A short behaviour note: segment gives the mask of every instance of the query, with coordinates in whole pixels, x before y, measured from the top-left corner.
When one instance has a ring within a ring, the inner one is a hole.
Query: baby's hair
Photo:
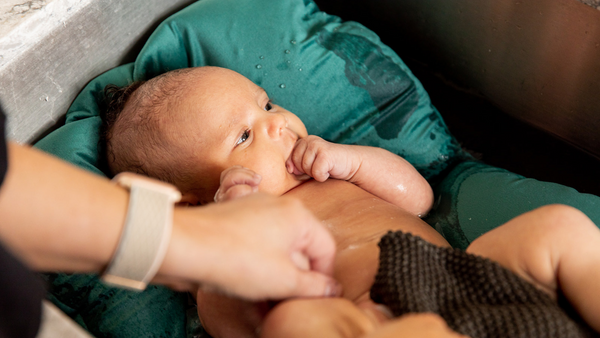
[[[102,111],[101,116],[102,120],[101,131],[101,140],[106,140],[108,131],[111,129],[120,113],[123,109],[128,100],[135,90],[145,83],[145,81],[139,81],[131,83],[131,84],[122,88],[112,84],[107,85],[104,90],[104,94],[106,106],[106,109]]]
[[[109,85],[104,88],[105,109],[101,110],[102,123],[100,133],[100,155],[103,160],[106,174],[112,176],[124,171],[134,172],[156,178],[176,185],[180,184],[183,177],[175,177],[172,165],[174,161],[169,156],[166,143],[161,131],[165,122],[169,117],[169,109],[185,94],[186,77],[193,69],[187,68],[168,72],[147,81],[134,82],[124,87]]]

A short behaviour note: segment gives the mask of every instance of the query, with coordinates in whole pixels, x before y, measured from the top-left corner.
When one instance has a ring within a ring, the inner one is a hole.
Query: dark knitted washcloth
[[[469,254],[457,249],[438,247],[412,235],[399,232],[390,232],[380,240],[380,265],[376,280],[371,290],[371,298],[376,302],[388,306],[396,317],[406,313],[429,312],[438,314],[445,319],[449,326],[456,331],[474,338],[481,337],[594,337],[598,336],[585,324],[573,319],[550,297],[507,269],[488,259]]]

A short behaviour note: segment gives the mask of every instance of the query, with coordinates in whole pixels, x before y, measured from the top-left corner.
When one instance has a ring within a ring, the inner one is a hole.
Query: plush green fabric
[[[427,177],[435,175],[445,168],[449,159],[461,152],[420,83],[395,53],[381,42],[373,32],[354,22],[341,23],[338,18],[319,12],[315,4],[309,1],[243,1],[203,1],[182,11],[158,27],[135,62],[134,79],[145,79],[175,68],[206,65],[221,66],[237,71],[265,89],[274,102],[297,114],[305,123],[309,132],[335,142],[356,143],[385,147],[409,160]]]
[[[241,73],[265,89],[274,102],[297,114],[305,123],[309,132],[332,141],[383,147],[407,159],[427,178],[435,183],[439,203],[427,220],[447,237],[451,244],[463,247],[480,233],[521,212],[548,201],[540,197],[545,189],[556,186],[540,182],[517,185],[507,178],[516,175],[474,162],[462,162],[470,159],[450,134],[422,86],[396,54],[381,42],[375,34],[358,23],[345,22],[319,11],[315,4],[308,0],[203,0],[192,5],[163,22],[151,36],[135,62],[109,71],[90,82],[77,98],[67,113],[66,124],[43,139],[36,146],[98,174],[102,174],[97,148],[100,106],[103,88],[108,84],[125,85],[135,80],[144,80],[172,69],[208,65],[225,67]],[[94,276],[49,276],[53,284],[52,300],[97,336],[127,337],[154,336],[185,336],[186,302],[183,295],[159,288],[136,294],[103,286]],[[558,202],[583,205],[595,199],[572,192],[553,188]],[[510,197],[522,193],[529,199],[514,199]],[[197,332],[196,328],[188,326],[188,332]]]
[[[434,189],[437,197],[437,204],[434,211],[425,220],[442,234],[455,247],[464,249],[475,239],[484,233],[500,225],[521,214],[541,206],[555,203],[570,205],[584,212],[596,225],[600,225],[600,197],[589,194],[582,194],[571,188],[558,184],[530,179],[505,170],[474,161],[464,161],[453,168],[440,184],[436,184]]]

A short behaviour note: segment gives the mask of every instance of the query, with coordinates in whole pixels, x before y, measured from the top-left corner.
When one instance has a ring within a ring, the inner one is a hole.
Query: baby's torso
[[[426,223],[416,216],[371,194],[349,182],[330,179],[323,183],[309,181],[287,193],[301,200],[331,232],[336,240],[337,248],[337,255],[335,265],[335,278],[344,286],[344,297],[358,303],[368,301],[368,295],[378,268],[379,249],[377,245],[380,238],[390,230],[399,230],[417,235],[430,242],[442,246],[448,245],[444,238]]]

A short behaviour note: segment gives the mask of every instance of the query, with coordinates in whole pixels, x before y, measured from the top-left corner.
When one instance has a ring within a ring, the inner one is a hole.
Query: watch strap
[[[138,290],[143,290],[154,276],[158,270],[165,256],[169,243],[172,227],[174,203],[180,200],[181,194],[171,185],[137,175],[128,173],[118,175],[114,180],[119,184],[130,189],[130,199],[124,228],[116,251],[102,278],[104,282],[121,287]]]

